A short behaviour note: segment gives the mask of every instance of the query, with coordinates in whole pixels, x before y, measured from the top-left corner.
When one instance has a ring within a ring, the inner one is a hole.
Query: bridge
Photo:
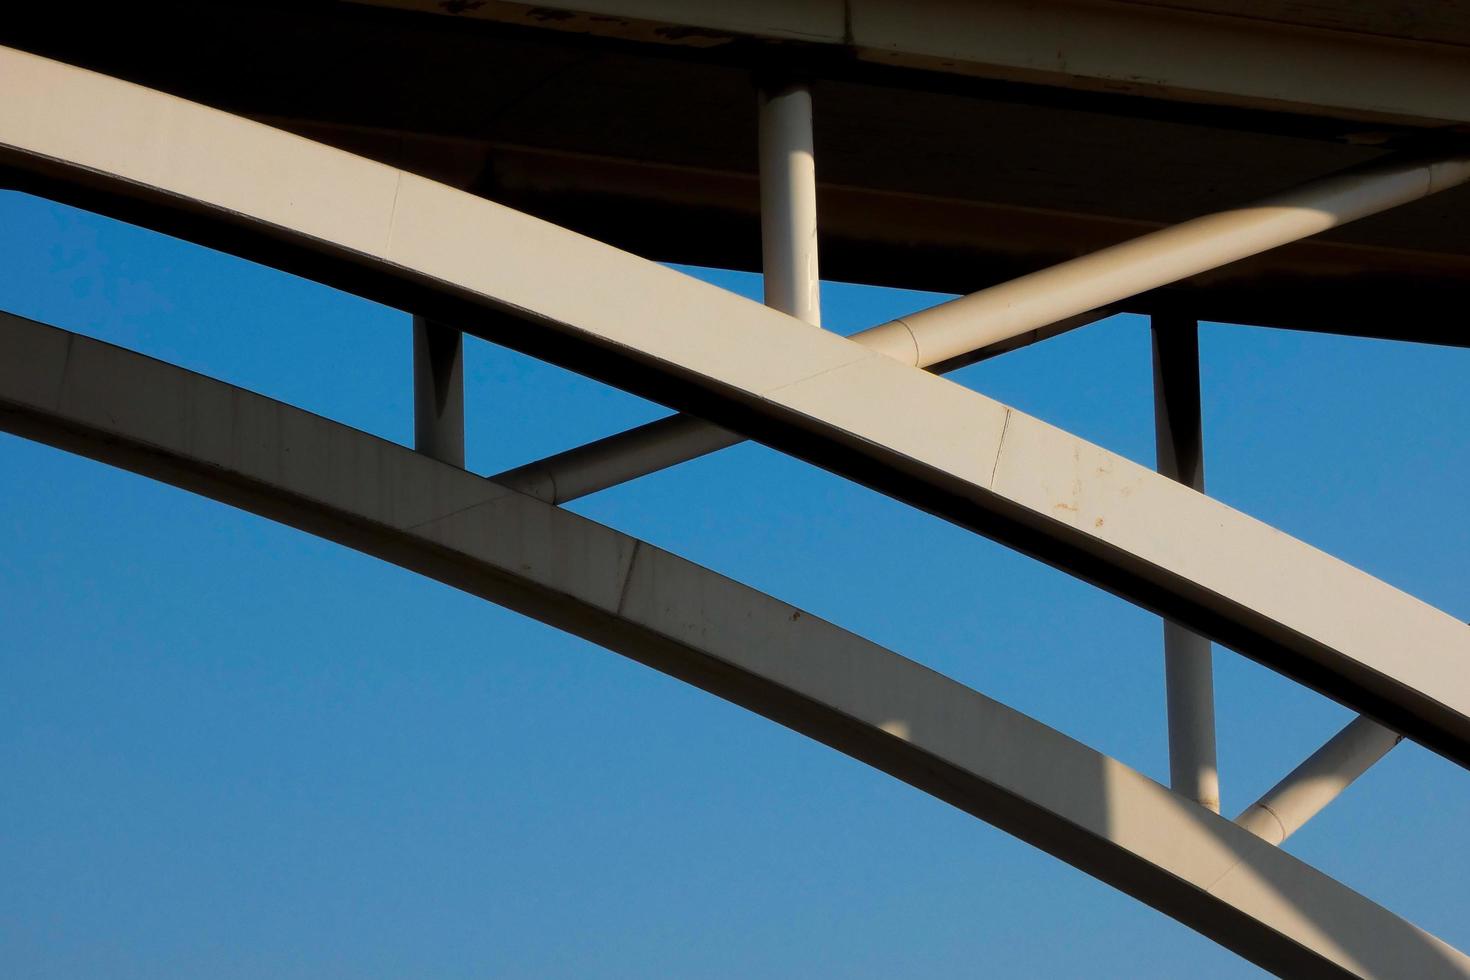
[[[1284,976],[1470,976],[1470,958],[1287,853],[1280,845],[1403,738],[1470,765],[1470,633],[1464,623],[1203,493],[1197,320],[1459,345],[1467,281],[1469,9],[1446,3],[1417,15],[1372,4],[1044,3],[857,0],[748,5],[588,0],[564,7],[377,0],[373,3],[145,5],[29,10],[0,24],[0,164],[10,187],[100,212],[289,271],[414,313],[415,450],[195,373],[12,314],[0,317],[0,428],[214,498],[385,560],[578,635],[794,729],[999,827]],[[841,627],[560,506],[751,438],[1048,563],[1163,617],[1171,787]],[[946,372],[1075,330],[1120,310],[1152,316],[1159,467],[1153,471],[947,379]],[[484,338],[665,404],[680,414],[486,478],[463,469],[462,335]],[[1360,716],[1234,820],[1220,813],[1209,643],[1219,643],[1351,708]],[[844,337],[820,329],[819,278],[956,292],[961,298]],[[767,302],[758,305],[667,268],[666,261],[763,271]],[[490,115],[464,92],[509,93]]]

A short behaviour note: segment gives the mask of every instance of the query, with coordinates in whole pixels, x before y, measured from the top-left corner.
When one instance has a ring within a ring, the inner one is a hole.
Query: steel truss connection
[[[564,629],[716,694],[876,767],[1016,835],[1180,920],[1267,969],[1299,975],[1438,978],[1470,975],[1470,959],[1228,820],[1207,812],[1122,764],[948,678],[791,606],[625,535],[418,453],[236,387],[87,338],[8,315],[0,315],[0,428],[170,483],[362,551]]]
[[[172,97],[9,49],[0,49],[0,160],[24,187],[249,256],[414,311],[415,453],[168,365],[6,315],[0,328],[0,427],[185,487],[376,555],[588,638],[812,736],[985,819],[1151,904],[1265,967],[1305,975],[1470,976],[1470,960],[1274,848],[1405,735],[1470,767],[1470,636],[1461,622],[1203,495],[1196,350],[1175,324],[1155,323],[1161,473],[1157,474],[932,374],[1094,321],[1132,294],[1470,180],[1470,157],[1388,158],[1237,210],[1204,217],[844,338],[809,328],[820,324],[810,94],[801,84],[772,85],[760,97],[767,309],[550,224],[413,175]],[[918,506],[1102,586],[1167,618],[1173,792],[1017,713],[822,621],[552,505],[729,445],[750,437]],[[460,329],[574,369],[688,412],[486,480],[465,472]],[[1217,816],[1208,641],[1220,641],[1365,713],[1233,823]]]
[[[1243,207],[1200,217],[857,333],[852,340],[908,365],[945,371],[1093,322],[1109,314],[1110,304],[1470,181],[1470,156],[1460,155],[1394,157],[1334,174]],[[740,437],[692,419],[671,418],[651,423],[501,474],[506,482],[562,503],[739,443]]]

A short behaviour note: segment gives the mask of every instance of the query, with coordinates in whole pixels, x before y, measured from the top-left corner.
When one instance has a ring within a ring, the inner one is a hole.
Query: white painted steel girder
[[[402,447],[250,392],[129,351],[7,314],[0,314],[0,428],[158,479],[357,549],[574,633],[762,714],[972,813],[1171,915],[1267,969],[1301,977],[1462,978],[1470,976],[1469,958],[1261,839],[1055,730],[856,635],[643,542]]]
[[[4,49],[0,55],[0,160],[47,191],[237,251],[382,299],[673,405],[932,511],[1109,589],[1301,680],[1463,764],[1470,763],[1470,627],[1320,551],[1134,463],[971,391],[824,331],[793,328],[791,318],[648,261],[444,185],[212,109],[32,55]]]
[[[498,474],[495,479],[551,503],[563,504],[743,442],[745,437],[687,415],[674,415],[569,449]],[[1069,318],[988,346],[966,357],[939,365],[918,365],[941,373],[1072,330],[1112,315],[1113,310],[1105,309]],[[912,363],[916,353],[906,336],[895,336],[875,328],[849,336],[850,340],[904,363]]]

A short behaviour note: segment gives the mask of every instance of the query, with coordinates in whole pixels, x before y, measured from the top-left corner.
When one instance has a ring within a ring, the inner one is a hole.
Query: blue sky
[[[1257,976],[1259,972],[1191,931],[962,813],[791,732],[593,646],[377,561],[163,485],[0,434],[0,962],[12,977],[534,977]],[[749,444],[578,502],[573,509],[793,602],[944,672],[1162,780],[1167,775],[1158,619],[1049,568],[813,468]],[[1212,494],[1454,614],[1470,619],[1470,527],[1462,503],[1470,475],[1467,351],[1207,323],[1201,337],[1208,482]],[[154,355],[402,443],[411,439],[408,315],[189,244],[21,195],[0,193],[0,308]],[[1406,742],[1290,842],[1288,849],[1460,947],[1470,947],[1470,851],[1462,845],[1470,782],[1458,768]],[[1154,459],[1147,322],[1126,315],[962,371],[954,379],[1151,466]],[[466,341],[469,469],[493,472],[664,414],[661,407],[473,339]],[[1225,650],[1216,667],[1224,808],[1236,813],[1351,717],[1347,711]],[[828,327],[848,333],[943,297],[833,284],[822,295]],[[758,276],[687,270],[747,296],[759,295]]]

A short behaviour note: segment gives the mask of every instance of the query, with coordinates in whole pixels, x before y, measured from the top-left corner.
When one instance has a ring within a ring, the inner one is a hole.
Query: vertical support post
[[[413,369],[415,450],[445,463],[464,468],[464,404],[462,358],[462,335],[460,331],[415,315],[413,319]]]
[[[820,309],[815,178],[811,91],[807,84],[762,85],[759,103],[759,151],[764,303],[815,326],[820,326]]]
[[[1216,752],[1211,643],[1167,619],[1163,625],[1171,789],[1218,813],[1220,801]],[[1204,486],[1197,321],[1190,318],[1155,316],[1151,323],[1155,394],[1155,413],[1158,472],[1201,492]]]

